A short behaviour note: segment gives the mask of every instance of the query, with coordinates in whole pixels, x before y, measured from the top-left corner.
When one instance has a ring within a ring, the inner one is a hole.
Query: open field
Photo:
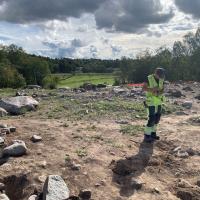
[[[200,114],[199,100],[194,99],[191,110],[181,106],[182,102],[191,99],[198,94],[199,86],[194,87],[194,92],[184,92],[185,97],[177,98],[169,96],[159,129],[160,141],[150,144],[143,143],[143,131],[146,120],[146,113],[143,103],[144,96],[140,88],[125,89],[118,94],[118,88],[107,88],[96,91],[77,92],[62,89],[50,90],[26,90],[27,94],[34,95],[39,102],[39,108],[33,112],[28,112],[19,116],[8,116],[1,118],[1,123],[17,127],[17,132],[4,136],[6,147],[14,140],[24,140],[28,149],[27,154],[21,157],[0,159],[0,182],[5,182],[7,189],[7,193],[11,200],[27,200],[32,193],[41,196],[44,181],[49,174],[57,174],[62,176],[69,188],[71,195],[77,195],[81,189],[87,189],[91,191],[93,200],[180,200],[186,200],[188,196],[192,200],[198,200],[200,196],[200,189],[197,185],[197,181],[200,180],[200,134],[198,121]],[[22,185],[12,180],[13,175],[19,176],[19,174],[26,175],[31,183]],[[179,157],[175,150],[178,146],[183,151],[191,152],[185,157]],[[15,96],[15,90],[1,90],[1,96]],[[42,136],[42,141],[34,143],[29,139],[34,135]]]
[[[80,86],[84,83],[88,83],[87,82],[94,84],[102,84],[104,83],[108,85],[112,85],[114,82],[114,78],[116,77],[112,74],[106,74],[88,73],[83,73],[81,74],[77,74],[73,75],[67,74],[63,76],[64,75],[60,74],[61,79],[59,83],[59,87],[68,87],[75,88]]]

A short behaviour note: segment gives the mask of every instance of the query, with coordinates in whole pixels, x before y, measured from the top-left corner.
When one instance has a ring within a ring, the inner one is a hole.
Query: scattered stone
[[[187,86],[182,89],[185,91],[193,91],[193,89],[189,86]]]
[[[187,181],[183,179],[180,179],[177,185],[178,187],[185,188],[189,188],[193,186]]]
[[[0,194],[0,200],[9,200],[8,196],[5,194]]]
[[[118,124],[123,124],[121,125],[129,124],[129,122],[124,120],[121,120],[117,121],[119,120],[114,121]]]
[[[158,188],[154,188],[153,190],[155,193],[160,194],[160,192]]]
[[[188,148],[187,150],[186,148],[186,152],[191,156],[193,156],[197,153],[191,148]]]
[[[175,90],[169,90],[168,92],[169,96],[170,96],[174,97],[179,98],[183,96],[182,92],[179,90],[173,89]]]
[[[191,101],[187,101],[183,103],[182,106],[187,109],[191,109],[193,104]]]
[[[175,113],[177,114],[175,115],[179,115],[179,116],[183,115],[187,115],[189,114],[183,111],[179,111]]]
[[[35,110],[39,103],[34,99],[30,96],[17,96],[19,97],[15,97],[5,98],[0,100],[0,107],[4,108],[6,111],[12,114],[17,115],[22,114],[27,111]]]
[[[0,117],[2,117],[7,116],[8,112],[3,108],[0,107]]]
[[[110,156],[111,155],[115,156],[116,155],[115,152],[110,152]]]
[[[5,189],[5,184],[4,183],[0,183],[0,191],[6,190]]]
[[[0,137],[0,146],[4,145],[5,140],[3,139],[5,138]]]
[[[46,168],[47,164],[47,162],[45,161],[41,161],[43,162],[39,163],[39,166],[43,168]]]
[[[102,185],[100,183],[96,183],[95,186],[96,187],[100,187]]]
[[[7,128],[7,124],[0,124],[0,128]]]
[[[200,94],[196,96],[195,99],[196,99],[200,100]]]
[[[62,178],[60,176],[56,175],[52,175],[48,176],[45,182],[43,189],[43,200],[63,200],[69,198],[69,190],[66,184]]]
[[[72,162],[71,165],[71,169],[75,171],[79,171],[81,169],[81,165],[79,164],[74,163],[76,162]]]
[[[11,133],[16,132],[16,127],[9,127]]]
[[[185,151],[179,150],[176,155],[178,156],[176,157],[183,158],[188,158],[189,156],[189,154]]]
[[[38,142],[42,141],[42,137],[37,135],[33,135],[31,138],[31,141],[35,143]]]
[[[175,153],[179,151],[180,149],[181,151],[181,146],[176,147],[173,151]]]
[[[31,196],[30,196],[28,200],[37,200],[37,195],[33,195]]]
[[[2,130],[1,128],[1,133],[10,134],[10,128],[3,128]]]
[[[79,194],[79,197],[84,200],[87,200],[91,199],[91,191],[89,190],[81,190]]]
[[[13,140],[13,144],[9,146],[2,150],[4,151],[2,153],[4,157],[8,156],[15,156],[13,157],[21,156],[25,154],[26,154],[27,150],[27,148],[24,141],[19,140],[15,140],[14,142]]]
[[[128,92],[128,90],[122,88],[116,87],[114,87],[113,90],[114,94],[120,94],[118,95],[122,94],[120,95],[124,94],[127,94]]]

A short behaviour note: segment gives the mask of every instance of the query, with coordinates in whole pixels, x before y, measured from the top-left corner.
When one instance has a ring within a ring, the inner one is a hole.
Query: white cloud
[[[7,44],[14,43],[22,47],[30,53],[35,53],[47,56],[56,57],[66,56],[67,57],[88,58],[92,57],[97,58],[120,58],[123,56],[134,56],[139,52],[147,48],[154,49],[164,45],[171,46],[175,40],[181,40],[181,37],[189,31],[195,31],[199,25],[198,21],[178,10],[173,0],[161,0],[161,4],[157,4],[157,11],[152,8],[151,17],[154,12],[159,16],[163,16],[167,13],[173,12],[175,16],[167,22],[158,16],[159,23],[152,23],[152,20],[148,23],[144,20],[141,27],[131,27],[126,30],[125,24],[121,27],[121,22],[114,20],[119,20],[118,17],[124,14],[119,12],[117,5],[116,6],[116,13],[114,13],[104,6],[106,10],[103,11],[101,6],[97,7],[92,7],[92,12],[83,14],[79,17],[69,17],[65,20],[54,19],[47,21],[37,21],[23,24],[19,24],[4,22],[0,22],[0,41],[2,38],[2,43]],[[100,14],[100,18],[106,17],[108,24],[98,24],[101,22],[97,20],[100,10],[104,15]],[[0,12],[5,11],[5,5],[0,7]],[[124,4],[124,7],[129,11],[128,4]],[[116,0],[115,2],[120,2],[123,0]],[[133,4],[129,1],[129,5],[133,6]],[[117,27],[118,31],[110,31],[116,29]],[[114,0],[105,0],[110,1],[114,2]],[[131,21],[130,25],[134,26]],[[130,24],[127,20],[126,24]],[[98,29],[99,26],[103,29]]]

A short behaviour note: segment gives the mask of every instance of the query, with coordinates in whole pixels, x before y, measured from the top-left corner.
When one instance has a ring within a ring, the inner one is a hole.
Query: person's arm
[[[142,90],[148,92],[152,92],[150,93],[156,94],[158,92],[158,88],[149,88],[149,86],[147,82],[144,82],[144,84]]]

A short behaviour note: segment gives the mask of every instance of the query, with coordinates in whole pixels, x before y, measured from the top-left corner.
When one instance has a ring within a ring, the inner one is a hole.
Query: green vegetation
[[[70,76],[71,75],[66,75],[66,79],[61,73],[62,78],[59,82],[59,87],[63,87],[67,86],[68,87],[75,88],[80,86],[84,84],[85,83],[89,83],[87,82],[94,84],[101,84],[103,83],[111,85],[114,83],[115,76],[112,74],[105,74],[89,73],[90,74],[86,73],[88,74],[77,74]]]
[[[124,134],[126,134],[132,136],[137,135],[137,134],[142,132],[144,128],[142,127],[144,126],[138,125],[133,125],[127,124],[129,125],[122,125],[120,131],[121,132]]]
[[[87,156],[87,152],[85,148],[81,148],[81,149],[76,150],[76,154],[80,157],[83,158],[81,157],[86,157]]]
[[[200,60],[200,27],[195,34],[190,32],[184,36],[183,41],[176,41],[173,46],[172,50],[164,46],[160,48],[153,52],[147,50],[138,55],[136,59],[123,58],[120,62],[119,66],[120,66],[119,78],[117,78],[116,82],[124,83],[135,82],[142,82],[146,79],[147,75],[153,72],[155,68],[161,66],[166,69],[166,79],[173,81],[182,80],[189,81],[193,80],[194,81],[200,81],[200,70],[199,66]]]
[[[200,60],[200,27],[195,34],[190,32],[184,36],[183,41],[175,41],[172,50],[164,46],[159,48],[154,51],[146,50],[145,52],[141,52],[135,59],[125,58],[114,60],[86,59],[71,59],[67,58],[57,59],[27,54],[22,48],[15,45],[5,46],[0,45],[0,88],[7,88],[5,87],[17,88],[22,87],[26,84],[33,84],[44,85],[50,88],[55,88],[58,82],[51,78],[50,74],[57,74],[54,76],[61,78],[59,82],[59,86],[79,87],[81,85],[86,82],[90,82],[96,84],[101,83],[114,84],[123,84],[133,82],[142,82],[146,79],[147,75],[153,72],[156,67],[162,66],[166,69],[167,75],[167,79],[172,81],[181,80],[187,80],[200,81],[200,70],[199,66]],[[56,75],[58,74],[65,74],[63,75]],[[66,72],[69,75],[65,75]]]

